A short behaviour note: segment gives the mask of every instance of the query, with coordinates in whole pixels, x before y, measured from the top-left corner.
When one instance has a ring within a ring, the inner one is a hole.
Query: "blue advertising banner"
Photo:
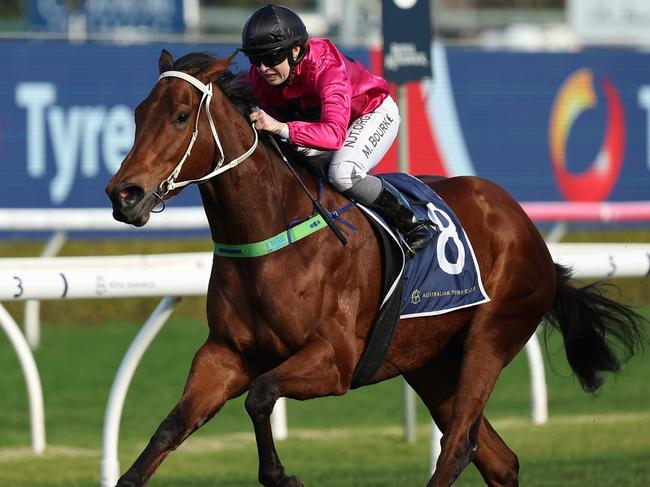
[[[77,44],[46,42],[2,41],[0,45],[4,67],[0,89],[0,178],[4,184],[0,196],[0,208],[62,208],[111,207],[103,189],[131,148],[135,130],[133,111],[152,89],[159,76],[158,61],[162,48],[168,49],[175,58],[194,51],[209,52],[219,57],[231,55],[238,46],[233,44],[175,44],[118,45],[97,43]],[[200,205],[198,189],[189,187],[172,201],[171,205]],[[249,62],[240,53],[231,68],[235,72],[249,70]],[[351,49],[345,53],[365,64],[368,64],[368,51]]]
[[[533,53],[487,52],[476,49],[434,47],[432,56],[437,79],[408,85],[410,164],[412,174],[476,174],[498,182],[521,201],[621,201],[650,199],[650,125],[650,54],[627,49],[589,50],[577,53]],[[5,184],[0,194],[0,208],[61,208],[110,207],[103,189],[131,147],[134,131],[133,109],[149,92],[158,78],[158,59],[163,46],[176,57],[194,51],[208,51],[220,56],[232,55],[237,45],[171,44],[120,45],[93,43],[2,41],[0,47],[5,67],[0,88],[0,177]],[[189,187],[171,205],[199,205],[198,190]],[[371,53],[360,49],[345,52],[368,66]],[[235,58],[234,71],[249,69],[248,61],[241,55]],[[390,153],[378,169],[384,172],[395,172]]]
[[[384,63],[384,77],[391,82],[402,83],[419,80],[432,76],[430,53],[431,37],[429,0],[382,0],[383,49]]]
[[[183,6],[184,0],[150,0],[126,1],[104,0],[85,0],[79,13],[84,15],[86,24],[86,31],[90,33],[113,33],[122,29],[136,29],[140,32],[171,33],[181,33],[185,31],[185,23]],[[28,5],[29,22],[32,29],[40,31],[61,32],[67,31],[70,10],[65,0],[29,0]]]
[[[469,158],[477,174],[501,183],[520,200],[603,201],[650,200],[650,160],[648,155],[650,102],[650,55],[633,50],[615,49],[588,50],[578,53],[496,53],[457,48],[447,52],[449,83],[453,88],[456,111]]]
[[[4,71],[0,99],[0,175],[7,188],[0,193],[0,207],[110,207],[104,191],[107,182],[117,170],[132,144],[135,130],[133,111],[137,104],[145,98],[156,82],[159,74],[158,61],[162,47],[166,48],[176,57],[195,51],[209,51],[222,57],[232,54],[237,45],[142,45],[120,46],[105,44],[72,45],[67,43],[3,42],[1,47],[5,64],[9,69]],[[198,191],[184,191],[179,198],[190,204],[199,204]],[[241,56],[233,70],[247,69],[248,62]]]
[[[123,29],[135,29],[139,32],[169,33],[173,32],[180,33],[185,32],[185,23],[183,6],[184,0],[140,0],[132,2],[117,2],[113,0],[85,0],[84,7],[86,18],[86,28],[88,32],[100,33],[113,32]]]
[[[650,62],[650,53],[629,49],[592,49],[571,53],[540,53],[480,50],[475,48],[447,47],[437,43],[431,48],[436,79],[408,85],[409,147],[409,165],[411,174],[478,175],[490,179],[503,186],[520,201],[555,201],[582,202],[650,200],[650,127],[650,71],[645,68]],[[390,153],[377,168],[378,172],[393,172],[398,168],[394,153]]]

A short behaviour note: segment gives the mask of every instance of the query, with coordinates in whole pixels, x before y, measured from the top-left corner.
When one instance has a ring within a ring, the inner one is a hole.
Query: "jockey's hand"
[[[286,123],[280,122],[275,119],[263,110],[260,109],[250,114],[250,120],[254,123],[255,129],[260,130],[268,131],[287,139],[288,134],[288,127]]]

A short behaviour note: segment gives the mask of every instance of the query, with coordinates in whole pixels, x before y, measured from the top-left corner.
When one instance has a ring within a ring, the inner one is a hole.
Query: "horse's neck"
[[[251,157],[236,167],[220,175],[201,186],[201,195],[210,226],[213,240],[217,242],[234,244],[256,242],[272,237],[286,228],[289,222],[303,213],[310,211],[309,207],[304,209],[300,207],[302,198],[295,197],[295,181],[291,184],[289,171],[285,168],[275,152],[263,145],[261,141]],[[224,152],[229,152],[225,145]]]

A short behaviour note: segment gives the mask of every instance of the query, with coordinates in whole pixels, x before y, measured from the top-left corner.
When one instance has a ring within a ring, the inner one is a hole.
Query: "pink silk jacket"
[[[323,38],[311,38],[308,44],[308,51],[304,58],[295,68],[295,75],[289,82],[279,86],[272,86],[257,71],[256,66],[251,66],[249,78],[253,90],[260,102],[260,107],[279,120],[288,123],[290,141],[300,146],[323,150],[337,150],[341,148],[345,140],[349,124],[358,118],[375,110],[389,94],[389,86],[386,80],[369,72],[362,64],[346,57],[328,40]]]

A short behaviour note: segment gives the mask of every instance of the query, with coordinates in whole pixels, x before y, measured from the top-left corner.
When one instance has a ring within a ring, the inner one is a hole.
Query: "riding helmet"
[[[309,38],[305,25],[298,15],[288,8],[281,6],[270,4],[253,13],[245,23],[242,33],[242,52],[247,55],[260,55],[284,49],[289,49],[297,45],[305,44]]]

